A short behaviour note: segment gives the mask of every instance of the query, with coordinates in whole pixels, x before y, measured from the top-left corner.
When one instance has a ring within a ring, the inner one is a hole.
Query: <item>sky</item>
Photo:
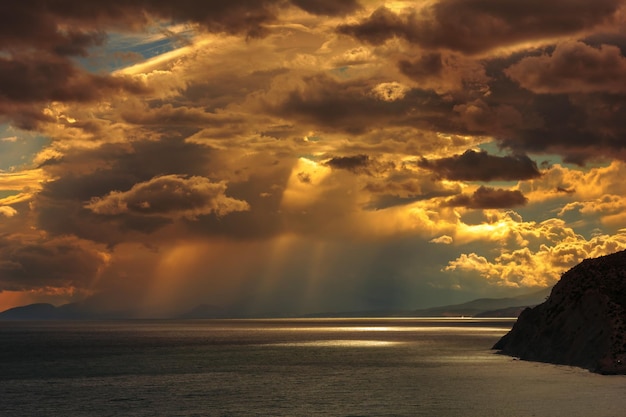
[[[0,3],[0,309],[37,302],[60,304],[77,302],[99,311],[128,311],[139,318],[176,314],[203,303],[240,315],[415,309],[485,297],[502,297],[528,293],[553,285],[563,272],[583,260],[626,248],[626,0],[425,0],[419,1],[337,0],[140,0],[34,0]]]

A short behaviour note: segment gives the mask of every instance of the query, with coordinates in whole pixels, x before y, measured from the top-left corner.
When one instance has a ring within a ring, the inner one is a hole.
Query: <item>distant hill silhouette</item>
[[[439,317],[443,316],[452,317],[464,316],[469,317],[517,317],[524,308],[537,305],[545,301],[550,292],[549,287],[532,293],[515,297],[503,298],[482,298],[460,304],[450,305],[418,310],[411,312],[411,316],[430,317]]]
[[[534,305],[522,306],[517,306],[504,308],[495,310],[491,310],[479,313],[473,316],[477,318],[517,318],[526,308],[531,307],[538,304],[532,304]]]
[[[592,371],[607,374],[626,374],[626,250],[614,254],[593,259],[588,259],[566,272],[554,287],[547,301],[534,308],[524,310],[510,332],[493,347],[502,353],[528,360],[570,365],[582,367]]]
[[[0,313],[0,319],[11,320],[30,320],[53,319],[57,319],[61,318],[61,312],[54,305],[43,303],[38,303],[25,306],[15,307]]]
[[[534,306],[544,301],[549,292],[549,288],[540,291],[518,297],[504,298],[483,298],[464,303],[411,311],[384,310],[332,312],[309,314],[301,317],[321,318],[326,317],[396,317],[400,316],[415,317],[516,317],[526,306]],[[133,312],[102,312],[88,305],[77,303],[67,304],[56,307],[50,304],[39,303],[13,308],[0,313],[0,320],[90,320],[134,318]],[[231,309],[212,305],[202,304],[192,308],[184,313],[170,317],[160,317],[175,319],[207,319],[240,318],[249,317],[237,313]],[[268,317],[286,317],[277,313],[264,315]]]
[[[86,306],[76,303],[67,304],[56,307],[51,304],[43,303],[38,303],[17,307],[12,308],[0,313],[0,320],[95,320],[118,319],[130,317],[129,313],[123,312],[112,313],[110,312],[101,312],[95,311]]]

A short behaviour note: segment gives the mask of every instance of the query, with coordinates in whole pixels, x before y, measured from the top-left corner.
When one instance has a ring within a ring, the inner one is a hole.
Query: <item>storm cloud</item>
[[[105,215],[115,215],[129,213],[170,217],[194,219],[201,215],[214,214],[218,216],[223,216],[231,212],[249,210],[248,203],[225,196],[226,184],[222,183],[213,183],[205,177],[185,177],[178,175],[169,175],[154,178],[146,182],[135,184],[129,191],[113,191],[105,196],[92,198],[86,207],[95,213]]]
[[[63,289],[70,292],[72,288],[79,290],[90,288],[109,262],[109,255],[105,248],[86,240],[66,236],[51,239],[47,239],[43,236],[30,235],[32,236],[1,237],[0,242],[0,291],[27,291],[45,288]]]
[[[582,255],[603,254],[626,246],[623,230],[626,219],[626,137],[624,1],[611,0],[588,1],[440,0],[421,2],[282,0],[93,2],[35,0],[0,4],[0,308],[27,302],[98,300],[102,305],[149,316],[184,310],[197,303],[221,304],[234,314],[303,314],[328,311],[407,308],[520,292],[551,284]]]
[[[524,58],[506,70],[506,74],[525,88],[540,94],[587,93],[603,92],[617,94],[626,94],[626,59],[617,46],[605,45],[595,48],[582,42],[566,42],[558,44],[551,55],[545,54],[541,56]]]
[[[457,207],[464,207],[474,209],[502,209],[525,205],[529,201],[520,191],[516,190],[497,189],[481,186],[471,195],[461,194],[449,199],[445,203],[446,206]]]
[[[550,37],[556,37],[576,33],[603,23],[612,18],[622,4],[620,0],[603,0],[595,4],[579,1],[560,0],[547,3],[540,0],[526,1],[523,5],[513,0],[445,0],[428,4],[420,9],[408,8],[400,12],[395,12],[385,7],[378,8],[368,17],[359,23],[340,25],[338,31],[379,46],[390,38],[397,37],[426,48],[435,49],[448,49],[469,54],[482,53],[494,48]]]
[[[418,166],[433,171],[436,175],[449,180],[480,181],[509,181],[536,178],[541,175],[535,162],[525,155],[517,155],[500,157],[491,155],[484,151],[477,152],[472,150],[468,150],[462,154],[451,157],[431,161],[424,158],[418,161]]]
[[[280,9],[292,5],[311,13],[325,15],[345,15],[361,7],[355,0],[336,4],[322,0],[268,0],[260,1],[238,0],[229,2],[209,1],[183,1],[174,5],[159,0],[137,3],[113,0],[90,2],[37,0],[29,3],[6,2],[0,6],[0,115],[6,115],[23,128],[34,129],[37,124],[47,119],[31,105],[43,105],[49,101],[74,102],[96,101],[106,95],[120,91],[132,94],[143,94],[151,91],[139,80],[125,76],[106,74],[95,74],[78,65],[71,57],[88,57],[91,48],[103,47],[108,40],[107,31],[138,32],[156,24],[155,20],[170,20],[180,23],[194,24],[206,31],[214,33],[243,34],[252,38],[263,36],[266,32],[264,25],[276,22]]]

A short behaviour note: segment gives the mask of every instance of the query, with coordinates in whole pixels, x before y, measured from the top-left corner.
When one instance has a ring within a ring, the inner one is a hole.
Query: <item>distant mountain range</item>
[[[307,315],[306,317],[389,317],[398,316],[421,317],[517,317],[524,308],[535,306],[545,301],[551,289],[547,288],[537,292],[516,297],[504,298],[482,298],[464,303],[410,311],[367,311],[336,313],[323,313]],[[102,320],[131,318],[135,316],[129,312],[110,312],[104,313],[95,311],[82,304],[75,303],[62,305],[57,307],[44,303],[39,303],[9,309],[0,313],[0,320]],[[227,318],[240,318],[227,310],[219,307],[207,305],[199,305],[183,314],[165,318],[178,319],[204,319]]]
[[[482,298],[460,304],[450,305],[418,310],[411,312],[410,316],[429,317],[456,317],[460,316],[473,317],[516,317],[527,307],[532,307],[544,302],[550,293],[551,288],[546,288],[539,291],[515,297],[505,298]]]

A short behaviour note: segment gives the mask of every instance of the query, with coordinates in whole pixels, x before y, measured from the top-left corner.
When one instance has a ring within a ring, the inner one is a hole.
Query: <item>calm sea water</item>
[[[363,416],[504,416],[508,417],[547,416],[626,416],[626,377],[596,375],[577,368],[519,361],[495,353],[489,349],[513,325],[511,320],[357,319],[307,320],[226,320],[95,322],[0,322],[0,416]]]

